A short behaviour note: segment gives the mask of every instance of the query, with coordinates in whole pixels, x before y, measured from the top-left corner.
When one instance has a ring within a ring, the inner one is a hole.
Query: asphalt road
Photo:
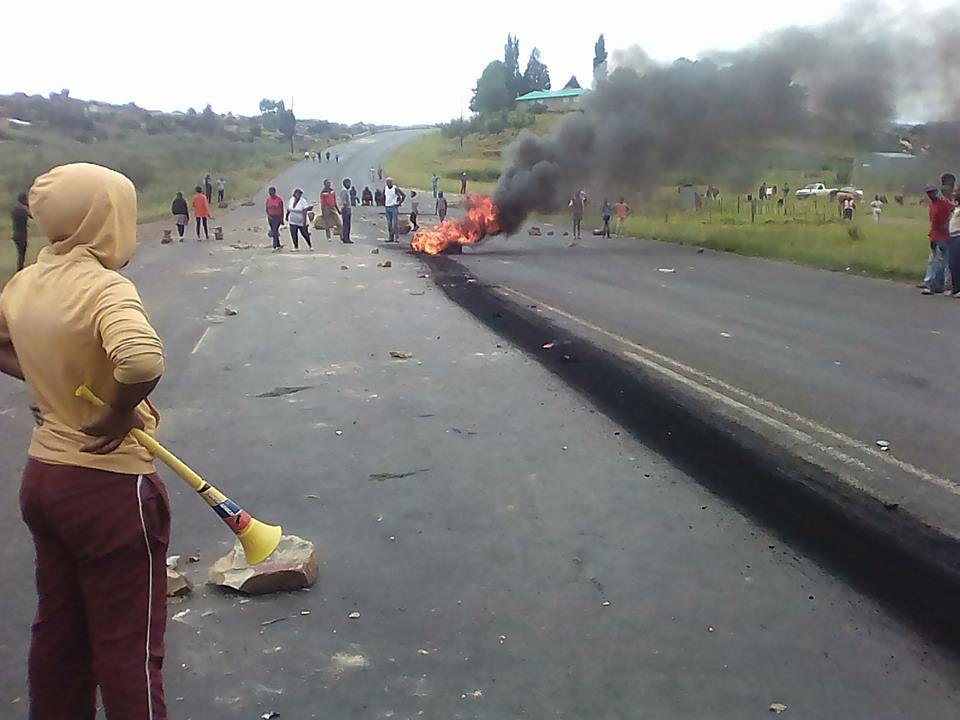
[[[218,216],[230,241],[257,245],[244,251],[214,243],[158,245],[159,226],[141,227],[142,248],[130,270],[166,343],[169,370],[155,396],[163,417],[161,439],[259,517],[317,542],[321,557],[321,579],[313,590],[248,600],[202,587],[169,613],[190,612],[169,623],[166,681],[171,718],[232,718],[277,711],[281,718],[627,718],[768,718],[771,703],[783,703],[790,718],[860,718],[950,717],[960,695],[960,667],[951,653],[928,644],[872,600],[865,598],[629,436],[532,359],[487,330],[443,295],[417,259],[392,249],[370,254],[384,234],[379,212],[359,212],[354,247],[318,238],[314,253],[269,253],[259,205]],[[26,718],[24,664],[33,602],[32,548],[16,507],[17,483],[30,424],[26,392],[10,380],[0,382],[0,520],[7,533],[0,549],[3,623],[0,627],[0,718]],[[166,472],[174,506],[173,554],[202,556],[187,572],[199,582],[207,563],[229,547],[229,534],[189,490]],[[404,137],[390,134],[342,149],[341,168],[299,162],[276,181],[286,193],[298,184],[312,197],[325,174],[360,173]],[[308,387],[292,396],[256,398],[278,386]],[[389,350],[412,352],[412,360],[391,360]]]
[[[682,374],[681,382],[721,398],[728,410],[745,403],[773,433],[786,434],[788,441],[846,467],[868,491],[912,509],[921,518],[960,538],[960,486],[956,482],[956,422],[953,399],[960,394],[960,377],[949,371],[950,359],[960,353],[960,303],[943,297],[925,297],[903,284],[846,275],[652,241],[585,237],[573,246],[561,227],[543,226],[556,236],[492,238],[457,259],[481,282],[492,285],[517,302],[538,305],[546,316],[647,368]],[[881,451],[876,440],[889,442],[889,451]]]

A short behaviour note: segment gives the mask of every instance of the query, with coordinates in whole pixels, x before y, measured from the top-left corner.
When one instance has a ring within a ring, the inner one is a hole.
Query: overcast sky
[[[839,14],[842,3],[824,0],[724,0],[650,3],[633,0],[516,0],[353,2],[348,0],[309,2],[134,0],[47,0],[42,2],[4,2],[4,37],[0,45],[0,94],[18,91],[46,94],[67,87],[73,96],[171,111],[212,104],[216,111],[256,115],[261,97],[292,99],[297,117],[399,124],[430,123],[467,113],[470,92],[487,61],[501,58],[508,31],[520,38],[521,72],[531,49],[537,46],[557,88],[575,73],[585,87],[590,81],[594,41],[604,32],[608,51],[637,44],[658,61],[695,56],[709,49],[736,49],[774,29],[795,24],[818,24]],[[940,0],[887,3],[893,7],[928,8],[951,5]],[[875,12],[875,3],[863,4],[865,14]]]

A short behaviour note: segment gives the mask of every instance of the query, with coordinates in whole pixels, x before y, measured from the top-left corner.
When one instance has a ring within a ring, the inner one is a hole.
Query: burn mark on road
[[[369,480],[373,481],[382,482],[388,480],[401,479],[428,472],[431,468],[425,468],[416,470],[397,473],[390,472],[374,473],[369,475]]]
[[[272,398],[299,393],[300,392],[311,388],[314,386],[281,386],[273,389],[273,390],[258,394],[253,397],[257,398]]]

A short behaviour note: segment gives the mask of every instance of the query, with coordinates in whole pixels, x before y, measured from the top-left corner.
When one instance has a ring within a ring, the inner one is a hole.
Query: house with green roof
[[[582,98],[589,91],[579,87],[565,88],[558,90],[535,90],[518,97],[516,101],[520,107],[535,103],[540,103],[546,106],[547,110],[553,112],[566,112],[578,109]]]

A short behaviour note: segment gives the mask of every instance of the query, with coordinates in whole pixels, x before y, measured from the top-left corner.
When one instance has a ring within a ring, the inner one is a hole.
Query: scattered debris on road
[[[311,388],[313,386],[281,386],[273,389],[273,390],[253,396],[256,398],[274,398],[297,393]]]
[[[422,656],[426,656],[430,654],[430,651],[426,649],[422,648],[421,648],[417,650],[418,654]]]
[[[275,711],[270,711],[264,713],[260,716],[261,720],[273,720],[280,717],[279,713]]]
[[[349,266],[345,265],[341,265],[340,268],[342,270],[349,270]]]
[[[482,697],[482,691],[478,690],[474,690],[463,694],[462,693],[461,698],[464,699],[469,698],[478,699]]]
[[[553,230],[549,230],[551,231],[547,231],[546,235],[548,236],[552,236],[555,234]]]
[[[248,594],[260,594],[301,589],[312,586],[317,580],[319,572],[314,543],[294,535],[283,535],[275,552],[260,564],[253,566],[247,564],[242,547],[238,541],[230,551],[210,566],[208,573],[208,583],[229,588]]]
[[[287,615],[279,617],[264,621],[260,623],[260,627],[266,627],[290,619]]]
[[[769,711],[776,714],[780,714],[784,712],[787,708],[787,706],[781,703],[772,703],[769,708]]]
[[[402,351],[388,351],[391,358],[404,360],[413,358],[414,356],[412,352]]]
[[[542,346],[543,349],[551,349],[555,347],[555,341],[551,341],[551,342],[544,343]]]
[[[664,267],[662,268],[658,268],[658,271],[662,273],[674,273],[676,272],[675,268],[672,268]]]
[[[241,207],[252,207],[256,204],[253,201],[249,200],[241,203]]]
[[[167,587],[166,594],[168,598],[183,597],[191,593],[192,589],[192,583],[181,573],[174,567],[170,567],[168,563],[166,570]]]
[[[374,255],[379,254],[380,251],[379,248],[373,248],[370,253]]]
[[[354,620],[360,618],[362,614],[358,611],[352,611],[354,612],[349,613],[347,617]]]
[[[238,311],[230,306],[224,308],[224,316],[230,317],[238,315]]]
[[[890,447],[890,442],[882,439],[876,440],[876,444],[881,451],[885,452],[889,451]]]
[[[171,619],[177,622],[185,622],[184,619],[191,611],[190,609],[186,609],[181,611],[174,614]]]
[[[542,232],[541,228],[537,226],[530,226],[528,229],[528,236],[541,236]]]
[[[391,268],[393,263],[389,260],[387,260],[381,263],[378,263],[377,267],[386,268]]]
[[[418,470],[395,473],[388,472],[378,473],[369,474],[369,480],[374,481],[382,482],[386,480],[400,479],[428,472],[431,468],[423,468]]]

